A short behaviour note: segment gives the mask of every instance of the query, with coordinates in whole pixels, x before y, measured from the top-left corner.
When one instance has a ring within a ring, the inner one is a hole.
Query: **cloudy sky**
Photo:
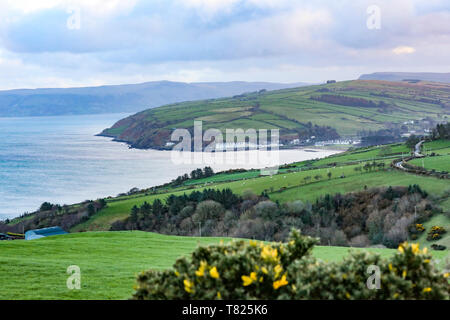
[[[187,81],[230,81],[234,80],[288,82],[316,82],[332,79],[340,80],[357,78],[360,74],[381,71],[415,71],[450,72],[450,0],[306,0],[58,0],[0,0],[0,89],[79,86],[130,83],[159,80]]]

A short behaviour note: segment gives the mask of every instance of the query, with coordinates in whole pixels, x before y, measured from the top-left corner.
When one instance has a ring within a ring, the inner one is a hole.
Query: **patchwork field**
[[[450,115],[447,104],[450,99],[448,92],[449,85],[423,82],[414,84],[398,82],[357,80],[273,91],[262,91],[243,94],[228,98],[178,103],[147,110],[121,120],[112,127],[104,130],[102,134],[127,142],[136,148],[165,148],[165,143],[169,141],[171,132],[176,128],[193,129],[193,120],[203,120],[203,130],[214,128],[223,131],[227,129],[280,129],[281,136],[292,137],[304,137],[316,136],[326,140],[338,134],[342,137],[354,137],[362,130],[378,130],[401,126],[405,121],[429,119],[441,122],[443,115]],[[316,124],[322,128],[315,128]]]

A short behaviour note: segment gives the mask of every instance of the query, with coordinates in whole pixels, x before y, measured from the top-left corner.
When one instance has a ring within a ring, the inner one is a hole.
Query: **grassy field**
[[[146,269],[165,269],[170,268],[178,257],[188,255],[199,245],[217,244],[222,239],[216,238],[176,237],[138,231],[124,231],[120,232],[90,232],[56,236],[30,241],[0,241],[0,299],[126,299],[131,296],[136,274]],[[315,257],[329,261],[338,261],[349,252],[349,248],[341,247],[315,247],[313,253]],[[65,284],[69,275],[65,272],[70,265],[76,265],[80,267],[81,273],[81,290],[69,290]],[[386,249],[353,249],[376,252],[386,257],[393,254],[396,250]],[[447,252],[434,251],[434,258],[442,259]]]
[[[449,172],[450,170],[450,155],[440,155],[442,156],[427,157],[420,159],[414,159],[407,163],[410,163],[416,166],[423,167],[428,170],[434,170],[442,172]]]

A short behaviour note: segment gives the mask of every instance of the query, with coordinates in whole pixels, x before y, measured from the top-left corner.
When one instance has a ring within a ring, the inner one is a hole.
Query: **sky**
[[[20,88],[89,86],[165,80],[189,82],[230,81],[310,82],[315,83],[330,79],[343,80],[355,79],[364,73],[387,71],[422,72],[450,72],[450,1],[446,0],[313,0],[46,0],[0,0],[0,90]]]

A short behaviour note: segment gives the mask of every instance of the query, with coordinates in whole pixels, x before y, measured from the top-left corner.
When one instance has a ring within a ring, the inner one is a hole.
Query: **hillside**
[[[379,80],[392,81],[415,80],[430,81],[435,82],[450,83],[450,73],[440,73],[418,72],[376,72],[369,74],[364,74],[359,77],[360,80]]]
[[[434,126],[435,122],[445,120],[450,114],[450,85],[424,82],[414,83],[396,83],[384,81],[374,81],[357,80],[273,91],[263,91],[240,95],[229,98],[188,102],[173,104],[143,111],[119,121],[110,128],[104,130],[101,134],[127,143],[136,148],[165,148],[174,128],[184,128],[192,130],[194,120],[203,120],[203,129],[216,128],[224,132],[225,128],[260,129],[280,129],[281,142],[288,145],[298,139],[299,144],[304,143],[341,138],[356,138],[360,136],[374,136],[397,137],[411,130],[419,132]]]
[[[0,117],[43,116],[80,114],[129,113],[170,103],[193,100],[224,97],[263,89],[272,90],[299,86],[302,83],[290,84],[255,82],[232,82],[188,83],[165,81],[158,81],[138,84],[112,85],[95,87],[61,88],[23,89],[0,91]]]

